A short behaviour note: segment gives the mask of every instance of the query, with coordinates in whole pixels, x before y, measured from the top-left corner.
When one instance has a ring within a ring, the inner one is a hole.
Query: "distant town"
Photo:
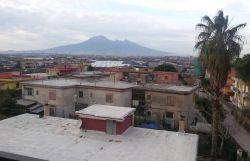
[[[0,50],[0,161],[134,161],[250,161],[250,54],[242,52],[245,37],[240,35],[240,31],[246,27],[247,23],[231,26],[231,20],[220,9],[212,19],[206,15],[202,17],[201,22],[194,27],[199,31],[193,47],[197,55],[193,56],[181,56],[175,53],[162,51],[149,48],[128,40],[111,40],[103,36],[90,37],[85,41],[79,43],[38,50]],[[160,30],[158,24],[150,23],[154,30]],[[22,8],[29,11],[37,8],[31,8],[32,4]],[[26,36],[26,32],[18,31],[22,34]],[[55,26],[64,27],[60,23]],[[53,18],[48,21],[53,24]],[[70,14],[70,8],[66,14]],[[77,12],[77,18],[81,15]],[[29,35],[36,37],[34,33]],[[181,49],[183,45],[178,45]]]

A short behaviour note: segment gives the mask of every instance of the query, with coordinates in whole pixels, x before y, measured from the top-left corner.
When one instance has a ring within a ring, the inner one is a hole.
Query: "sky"
[[[218,10],[222,9],[226,15],[229,15],[230,25],[234,25],[245,22],[249,25],[240,32],[245,38],[242,54],[250,53],[250,24],[250,1],[248,0],[159,0],[0,0],[0,50],[32,50],[49,48],[57,46],[82,42],[93,36],[102,35],[113,40],[122,40],[126,39],[151,48],[183,55],[196,55],[194,48],[195,40],[198,32],[195,28],[196,24],[201,22],[202,16],[207,15],[211,17],[215,16]]]

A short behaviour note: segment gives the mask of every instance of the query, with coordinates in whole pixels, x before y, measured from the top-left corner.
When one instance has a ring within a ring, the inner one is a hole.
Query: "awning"
[[[43,106],[41,104],[37,104],[29,108],[27,108],[27,110],[28,112],[34,114],[38,114],[42,112],[43,112]]]

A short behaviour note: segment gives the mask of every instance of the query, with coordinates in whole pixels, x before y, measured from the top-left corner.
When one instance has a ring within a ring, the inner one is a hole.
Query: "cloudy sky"
[[[160,50],[188,55],[195,55],[193,48],[197,32],[195,29],[195,24],[199,23],[202,16],[206,15],[213,17],[219,9],[223,9],[225,13],[230,16],[230,24],[233,25],[244,22],[249,24],[241,33],[245,36],[247,42],[242,53],[250,52],[250,0],[182,0],[0,0],[0,50],[17,50],[40,49],[80,42],[86,40],[92,36],[103,35],[113,40],[117,39],[121,40],[126,39],[130,40],[145,46]]]

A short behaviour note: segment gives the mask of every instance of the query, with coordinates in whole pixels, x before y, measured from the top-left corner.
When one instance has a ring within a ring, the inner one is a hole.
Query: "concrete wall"
[[[177,84],[179,80],[178,77],[178,73],[176,72],[155,72],[153,73],[154,75],[154,81],[157,83],[162,83],[173,84]]]
[[[111,105],[118,106],[131,107],[132,91],[133,90],[129,89],[124,91],[113,90],[109,89],[101,89],[83,88],[79,88],[77,89],[77,93],[78,95],[79,91],[83,91],[83,98],[78,98],[78,102],[81,103],[91,105],[96,104]],[[106,94],[112,94],[113,96],[113,103],[110,103],[106,102]]]
[[[74,101],[74,96],[76,93],[74,88],[61,89],[51,88],[35,87],[24,85],[22,91],[23,100],[24,99],[33,100],[38,102],[44,105],[47,104],[52,107],[55,107],[55,110],[56,116],[63,117],[69,117],[69,115],[74,115],[75,109],[73,99]],[[33,90],[33,95],[31,96],[25,95],[24,90],[25,87],[32,88]],[[56,100],[49,100],[49,92],[51,91],[55,91],[56,93]],[[37,92],[38,90],[38,94],[37,96]]]
[[[165,112],[169,112],[173,113],[173,117],[174,123],[177,126],[180,119],[181,119],[181,115],[186,117],[185,118],[186,123],[190,124],[192,120],[189,119],[192,118],[194,102],[194,98],[193,94],[183,95],[185,94],[178,94],[164,93],[158,92],[146,91],[145,94],[146,111],[151,111],[151,116],[155,119],[163,119],[165,116]],[[147,100],[147,95],[151,95],[151,101]],[[170,105],[167,99],[172,99],[175,101],[172,101]]]
[[[78,103],[80,103],[90,105],[97,104],[110,105],[127,107],[131,107],[132,91],[131,89],[123,90],[113,90],[108,88],[102,89],[95,88],[97,89],[83,87],[79,88],[72,87],[72,88],[60,89],[48,87],[38,87],[26,85],[22,86],[23,99],[33,100],[38,102],[44,105],[46,104],[50,105],[45,108],[55,107],[56,115],[56,116],[63,117],[69,117],[69,115],[74,115],[75,111],[75,104],[74,99]],[[25,87],[32,88],[33,90],[33,95],[31,96],[25,95],[24,90]],[[49,100],[49,92],[51,91],[55,91],[56,93],[56,100]],[[106,102],[106,94],[112,94],[113,96],[113,101],[112,103]],[[78,95],[79,91],[83,91],[83,97],[78,99]],[[45,113],[48,114],[49,109],[46,109]],[[37,96],[37,92],[38,90],[38,94]]]

